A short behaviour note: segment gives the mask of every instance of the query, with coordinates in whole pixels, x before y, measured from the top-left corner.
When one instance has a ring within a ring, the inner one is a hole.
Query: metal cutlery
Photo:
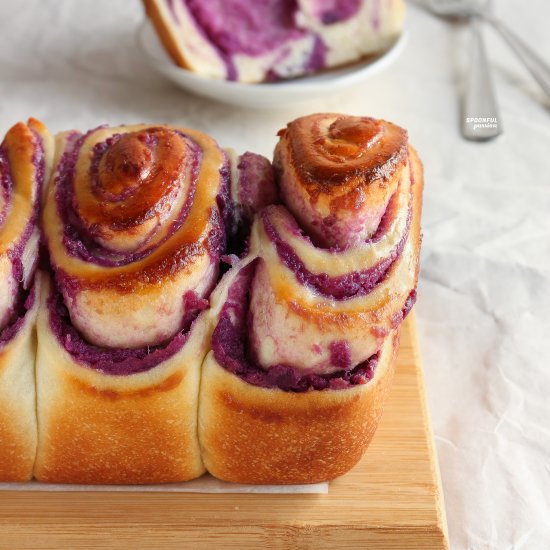
[[[462,17],[477,16],[489,24],[497,31],[523,63],[548,96],[550,98],[550,64],[543,59],[540,55],[498,18],[496,18],[488,6],[488,2],[483,2],[479,0],[428,0],[426,7],[435,14],[444,17]]]
[[[473,38],[469,71],[463,105],[462,134],[465,139],[476,141],[485,141],[496,138],[502,131],[500,123],[497,102],[493,86],[490,67],[485,50],[480,19],[476,11],[465,8],[474,4],[469,0],[430,0],[427,7],[434,13],[439,16],[451,18],[468,18],[471,22]]]

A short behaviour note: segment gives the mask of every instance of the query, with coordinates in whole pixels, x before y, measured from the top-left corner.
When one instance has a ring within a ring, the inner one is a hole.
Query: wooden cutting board
[[[163,549],[170,548],[277,548],[300,549],[312,548],[422,549],[448,549],[446,524],[440,479],[426,403],[414,318],[411,314],[403,326],[400,351],[394,384],[381,424],[364,458],[351,472],[331,483],[328,494],[222,494],[152,493],[0,492],[0,548],[12,549],[21,548],[133,548]]]

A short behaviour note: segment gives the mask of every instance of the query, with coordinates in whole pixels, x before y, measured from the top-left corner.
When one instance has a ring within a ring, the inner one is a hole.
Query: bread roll
[[[35,346],[34,326],[39,298],[39,286],[35,276],[38,259],[39,232],[37,222],[44,183],[51,168],[53,149],[53,139],[46,128],[38,121],[30,119],[27,124],[19,123],[9,130],[0,146],[0,481],[25,481],[31,478],[36,451],[37,423],[35,409],[35,382],[34,378]]]
[[[38,325],[37,371],[39,432],[35,477],[42,481],[68,483],[110,483],[123,484],[181,482],[204,473],[197,435],[197,416],[200,367],[208,348],[211,323],[201,312],[208,307],[208,297],[217,280],[221,255],[225,250],[231,166],[227,154],[208,136],[189,129],[166,126],[135,125],[112,128],[101,127],[82,135],[74,131],[58,135],[56,165],[47,196],[43,219],[44,231],[54,277],[45,283]]]
[[[283,205],[268,206],[259,213],[253,226],[249,254],[226,275],[212,296],[211,314],[217,316],[211,350],[203,367],[199,405],[199,434],[205,467],[216,477],[232,482],[270,484],[307,483],[329,480],[349,470],[362,456],[376,429],[393,373],[401,322],[415,301],[420,241],[420,222],[423,181],[421,164],[404,131],[386,121],[332,114],[319,114],[295,120],[282,132],[275,153],[275,168]]]

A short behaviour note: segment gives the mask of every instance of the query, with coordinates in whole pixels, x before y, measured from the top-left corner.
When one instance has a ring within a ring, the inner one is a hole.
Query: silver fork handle
[[[464,103],[462,134],[467,139],[477,141],[493,139],[501,133],[498,109],[492,83],[490,68],[485,51],[480,21],[478,17],[474,16],[471,19],[473,40],[472,47],[470,71],[468,77]]]
[[[549,97],[550,97],[550,65],[543,60],[540,56],[506,25],[491,15],[486,13],[480,13],[481,17],[493,26],[500,34],[528,69]]]

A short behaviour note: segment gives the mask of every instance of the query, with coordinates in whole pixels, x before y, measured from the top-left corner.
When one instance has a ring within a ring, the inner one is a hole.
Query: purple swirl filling
[[[279,202],[278,191],[275,182],[275,177],[273,167],[270,161],[261,155],[250,152],[245,152],[239,159],[237,166],[239,174],[238,200],[241,216],[246,218],[250,224],[255,213],[264,207]]]
[[[294,20],[297,9],[297,0],[263,0],[259,2],[251,2],[247,0],[211,0],[207,2],[203,0],[185,0],[187,6],[197,23],[215,47],[228,56],[241,53],[253,56],[258,56],[270,51],[282,43],[302,37],[304,32],[296,27]]]
[[[79,290],[81,284],[55,265],[51,265],[56,273],[57,287],[48,301],[51,328],[61,344],[77,362],[94,369],[111,375],[124,375],[147,371],[168,359],[182,348],[194,321],[201,311],[208,307],[208,301],[191,290],[183,296],[184,314],[179,331],[169,341],[161,342],[157,345],[139,348],[110,349],[93,345],[86,341],[72,324],[69,312],[59,289],[70,297]],[[137,261],[152,251],[152,247],[139,253],[115,254],[95,242],[79,218],[74,193],[74,182],[77,160],[84,141],[92,131],[82,135],[75,132],[69,136],[66,150],[60,160],[55,182],[56,186],[55,193],[56,207],[64,227],[63,240],[67,253],[98,265],[109,267],[123,265]],[[217,201],[218,209],[214,206],[210,213],[211,228],[207,236],[205,245],[212,260],[218,268],[220,257],[226,249],[226,234],[225,225],[231,224],[232,206],[229,196],[230,164],[228,156],[224,154],[224,160],[220,169],[221,182]],[[186,134],[177,133],[189,142],[193,155],[191,168],[192,182],[181,211],[168,230],[160,244],[174,234],[183,224],[191,209],[200,168],[202,153],[196,144]],[[98,167],[104,154],[124,134],[117,134],[95,145],[92,154],[90,174],[91,186],[97,188]],[[198,244],[190,243],[188,252],[193,255]],[[154,146],[154,136],[144,136],[147,142]],[[209,294],[212,289],[206,289],[205,295]],[[112,199],[119,200],[120,196]]]
[[[323,24],[328,25],[342,22],[354,16],[358,11],[362,3],[361,0],[316,0],[315,4],[317,17]]]
[[[289,48],[280,47],[310,35],[311,31],[300,27],[297,23],[298,4],[296,0],[263,0],[259,2],[251,2],[243,0],[170,0],[168,4],[174,19],[179,21],[173,3],[177,1],[183,2],[195,24],[198,33],[215,48],[226,66],[226,79],[235,81],[239,75],[233,58],[237,55],[247,55],[251,57],[258,57],[280,48],[279,58],[275,61],[275,65],[291,53]],[[322,9],[332,23],[346,19],[353,15],[353,3],[358,0],[331,0],[329,7]],[[314,47],[303,68],[303,72],[312,72],[326,66],[326,47],[319,36],[314,36]],[[273,69],[267,73],[267,80],[276,80],[282,77]]]
[[[237,165],[238,175],[238,187],[236,201],[232,203],[232,210],[228,230],[229,244],[227,253],[240,256],[246,248],[254,217],[263,207],[280,202],[271,161],[262,156],[251,152],[246,152],[239,157]]]
[[[16,300],[13,311],[7,324],[0,332],[0,349],[13,339],[17,335],[24,325],[26,314],[33,307],[35,300],[35,285],[31,284],[29,290],[25,290],[21,289]]]
[[[402,310],[401,313],[401,317],[402,315],[401,321],[404,320],[409,313],[416,302],[417,297],[417,293],[416,289],[413,289],[410,293],[406,300]]]
[[[301,392],[328,389],[343,389],[353,386],[366,383],[373,378],[378,362],[378,353],[353,368],[336,372],[328,375],[304,374],[294,367],[287,365],[277,365],[265,371],[250,358],[248,342],[247,317],[249,306],[249,291],[254,274],[256,265],[255,261],[241,270],[229,290],[227,299],[221,311],[219,320],[212,337],[212,347],[216,360],[223,368],[236,375],[246,382],[256,386],[268,388],[278,388],[284,391]],[[349,364],[349,351],[340,346],[335,346],[334,352],[343,364]]]
[[[376,285],[382,280],[394,262],[400,257],[408,237],[413,211],[409,208],[406,227],[399,242],[389,255],[370,268],[360,271],[348,273],[338,276],[331,276],[325,273],[315,274],[309,271],[301,259],[289,243],[283,240],[269,219],[269,217],[265,211],[260,214],[267,235],[276,248],[279,257],[289,270],[293,271],[300,284],[307,286],[322,295],[338,300],[343,300],[365,295],[371,292]],[[311,240],[304,233],[292,217],[289,221],[291,232],[311,244]],[[337,254],[337,249],[332,253]]]
[[[140,373],[150,370],[173,356],[182,349],[189,337],[198,314],[208,306],[208,302],[200,298],[193,292],[188,292],[184,298],[186,302],[186,314],[182,322],[181,330],[167,342],[153,346],[147,346],[140,348],[103,348],[88,343],[73,326],[61,294],[58,289],[54,287],[47,302],[49,317],[50,327],[62,347],[80,364],[109,375],[122,376]]]
[[[14,280],[22,282],[22,288],[28,288],[25,284],[24,269],[22,261],[23,252],[37,224],[40,206],[39,199],[42,195],[42,190],[44,186],[45,174],[45,155],[43,143],[41,138],[33,129],[32,131],[35,141],[32,162],[35,169],[36,194],[32,209],[31,214],[19,239],[8,251],[7,254],[12,264],[12,273]],[[0,226],[1,226],[7,214],[11,200],[11,196],[13,189],[13,181],[11,177],[11,171],[7,152],[4,147],[0,147],[0,190],[4,199],[4,205],[0,213]],[[32,276],[35,266],[31,266],[30,273]],[[32,280],[31,276],[27,280]]]

